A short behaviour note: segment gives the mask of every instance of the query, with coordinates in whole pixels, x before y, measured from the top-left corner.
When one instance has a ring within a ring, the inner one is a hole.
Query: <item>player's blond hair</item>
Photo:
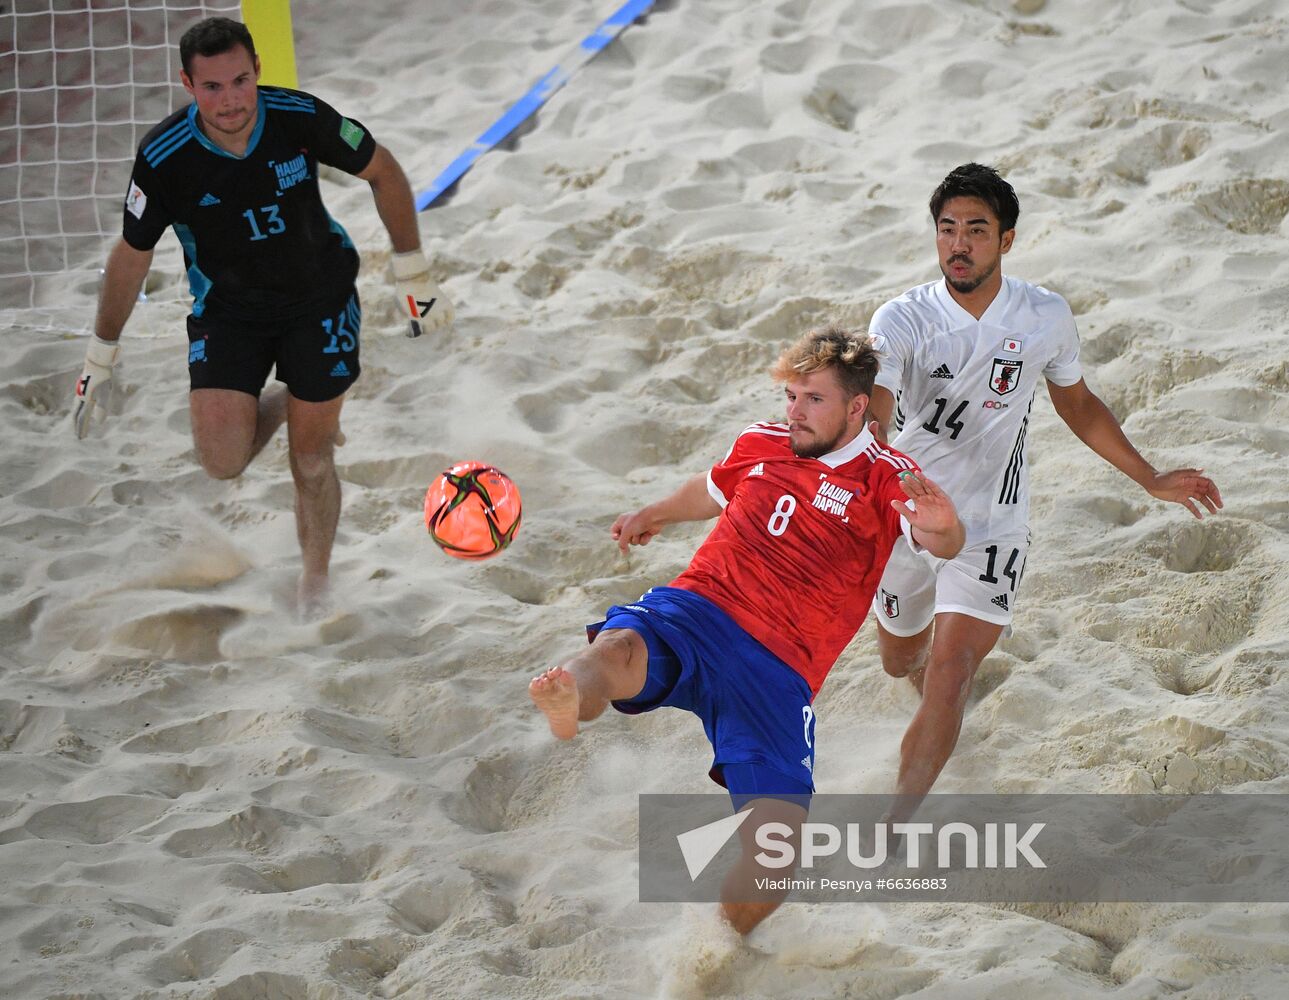
[[[783,352],[770,372],[775,382],[786,382],[795,377],[831,368],[835,370],[844,391],[852,397],[861,394],[871,396],[879,364],[878,355],[866,333],[848,330],[836,325],[831,325],[807,333]]]

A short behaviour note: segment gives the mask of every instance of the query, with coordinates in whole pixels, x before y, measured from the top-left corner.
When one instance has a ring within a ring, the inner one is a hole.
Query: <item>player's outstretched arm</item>
[[[1096,453],[1158,499],[1176,503],[1186,508],[1198,519],[1202,518],[1201,505],[1213,514],[1224,505],[1217,485],[1199,469],[1186,468],[1160,473],[1135,449],[1106,405],[1081,380],[1072,386],[1062,387],[1048,381],[1048,388],[1055,410],[1080,440]]]
[[[616,519],[611,529],[611,535],[617,542],[620,549],[625,553],[630,545],[647,545],[666,525],[688,521],[707,520],[721,513],[721,507],[708,493],[706,472],[691,478],[669,497],[631,513],[624,513]]]
[[[409,336],[416,337],[425,332],[446,328],[454,319],[454,308],[430,274],[430,267],[422,251],[413,195],[405,174],[395,158],[386,148],[378,144],[370,162],[357,176],[369,183],[378,213],[390,236],[394,252],[391,264],[400,310],[409,320]]]
[[[73,411],[73,428],[77,438],[83,439],[90,430],[96,410],[107,411],[113,375],[120,351],[119,339],[148,273],[153,256],[152,251],[138,251],[121,238],[110,253],[106,265],[95,324],[95,332],[88,346],[84,366],[75,386],[75,403]]]
[[[914,504],[894,500],[890,503],[911,525],[913,538],[923,547],[939,558],[950,559],[957,555],[965,541],[965,530],[948,495],[936,484],[923,474],[907,471],[901,473],[899,479],[903,492]]]

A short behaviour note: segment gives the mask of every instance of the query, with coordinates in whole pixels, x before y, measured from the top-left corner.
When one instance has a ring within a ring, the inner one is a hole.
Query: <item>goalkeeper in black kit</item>
[[[287,425],[298,534],[304,562],[298,590],[303,613],[323,607],[341,493],[333,458],[344,394],[358,377],[361,309],[355,285],[360,259],[345,230],[327,213],[317,185],[320,162],[366,180],[393,247],[392,268],[399,304],[414,336],[451,325],[453,308],[432,279],[420,242],[411,188],[396,159],[361,125],[306,92],[259,86],[260,65],[249,30],[234,20],[213,17],[191,27],[180,40],[181,80],[194,101],[152,128],[139,147],[124,206],[122,238],[109,255],[93,339],[76,390],[75,433],[84,438],[96,408],[105,409],[121,334],[149,270],[154,248],[168,226],[181,242],[194,305],[187,321],[191,427],[197,456],[210,477],[236,478],[285,421]],[[263,389],[272,368],[280,385]]]

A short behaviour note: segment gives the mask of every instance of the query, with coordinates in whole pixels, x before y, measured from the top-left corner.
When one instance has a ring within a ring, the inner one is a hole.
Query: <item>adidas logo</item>
[[[220,199],[213,195],[214,194],[206,193],[198,203],[199,207],[207,207],[220,204]]]
[[[1003,610],[1009,610],[1008,602],[1006,594],[1001,594],[992,599],[991,603]]]
[[[952,379],[954,378],[953,373],[949,370],[946,364],[942,364],[930,374],[929,378]]]
[[[801,760],[800,764],[813,774],[813,762],[809,756],[804,756]]]
[[[331,376],[338,377],[344,377],[349,375],[350,371],[344,361],[339,361],[334,368],[330,371]]]
[[[748,473],[748,477],[756,476],[760,476],[764,474],[764,463],[757,463]]]

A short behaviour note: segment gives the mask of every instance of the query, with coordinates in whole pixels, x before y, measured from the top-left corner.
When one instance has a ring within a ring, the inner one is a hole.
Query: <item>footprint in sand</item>
[[[578,404],[590,395],[577,385],[564,385],[553,389],[522,395],[513,400],[515,407],[524,423],[537,432],[547,434],[559,431],[576,411]]]
[[[195,933],[170,948],[161,956],[147,966],[146,975],[157,985],[164,986],[176,983],[207,979],[217,974],[220,968],[253,938],[243,932],[230,928],[208,928]]]
[[[155,657],[193,664],[211,663],[223,658],[220,647],[223,632],[244,618],[242,609],[216,605],[198,605],[193,607],[172,610],[137,618],[112,630],[109,639],[129,648],[142,650]]]
[[[1195,351],[1159,351],[1133,347],[1113,360],[1098,367],[1097,376],[1103,399],[1121,421],[1138,411],[1157,408],[1158,401],[1183,387],[1223,371],[1226,365],[1215,357]]]
[[[1252,524],[1228,518],[1184,521],[1151,531],[1138,544],[1141,553],[1159,561],[1165,569],[1179,573],[1224,573],[1237,567],[1248,556],[1261,548],[1258,529]]]
[[[1276,179],[1245,179],[1226,183],[1196,199],[1194,203],[1199,212],[1207,218],[1235,232],[1245,235],[1275,235],[1280,229],[1283,221],[1289,213],[1289,182]]]
[[[572,450],[574,456],[588,465],[614,476],[621,477],[646,467],[676,464],[710,438],[710,428],[696,426],[686,426],[678,420],[671,424],[626,413],[619,413],[608,419],[599,421],[594,428],[587,427]]]
[[[355,613],[333,609],[326,617],[316,621],[300,622],[292,613],[276,612],[251,617],[240,614],[226,623],[215,638],[216,659],[238,660],[257,657],[270,657],[344,642],[358,635],[362,627],[362,617]]]
[[[522,273],[516,281],[516,286],[523,294],[532,299],[546,299],[559,290],[569,278],[571,271],[561,266],[539,260]]]
[[[216,766],[195,766],[184,763],[170,762],[158,762],[142,758],[130,771],[134,787],[174,800],[199,792],[213,785],[218,785],[234,776],[235,768],[226,763]]]
[[[491,697],[480,681],[465,676],[444,680],[431,680],[423,684],[417,683],[415,692],[398,693],[387,707],[381,708],[398,728],[398,745],[401,751],[413,758],[429,758],[448,752],[466,742],[477,739],[486,741],[487,728],[495,710]],[[347,700],[341,695],[342,704]]]
[[[184,754],[204,747],[221,746],[235,742],[253,728],[260,732],[270,726],[275,715],[252,710],[233,710],[218,712],[162,728],[150,729],[124,742],[119,749],[126,753],[163,753]]]
[[[168,854],[183,858],[217,858],[228,855],[243,856],[247,853],[263,856],[270,853],[281,854],[302,824],[302,819],[292,813],[262,806],[250,806],[223,820],[206,826],[185,828],[172,833],[165,838],[161,845]]]
[[[1133,501],[1119,497],[1106,496],[1105,495],[1082,498],[1073,502],[1071,507],[1088,512],[1100,526],[1126,527],[1135,524],[1148,513],[1149,508],[1144,501]]]
[[[1154,350],[1154,345],[1167,339],[1171,331],[1159,324],[1116,323],[1099,330],[1089,330],[1081,343],[1081,354],[1093,365],[1100,367],[1121,356],[1134,346],[1142,350]]]
[[[349,938],[332,947],[326,956],[327,971],[333,977],[366,995],[372,995],[372,991],[381,989],[381,984],[415,948],[415,940],[405,935],[385,935],[372,938]]]
[[[414,797],[418,790],[413,785],[382,777],[374,777],[370,771],[337,772],[334,768],[315,770],[308,766],[318,760],[316,751],[312,748],[302,754],[283,752],[276,761],[275,774],[289,774],[298,767],[304,768],[298,776],[287,777],[255,791],[256,800],[272,807],[314,818],[324,818],[369,810],[401,794]]]
[[[1198,521],[1160,523],[1154,518],[1141,524],[1157,525],[1135,533],[1122,573],[1135,575],[1145,571],[1150,577],[1152,585],[1141,593],[1091,604],[1084,615],[1085,629],[1094,639],[1178,655],[1184,659],[1164,665],[1161,684],[1166,687],[1196,690],[1206,682],[1198,680],[1175,680],[1180,674],[1214,673],[1202,665],[1214,654],[1236,648],[1256,633],[1269,597],[1269,574],[1263,571],[1265,544],[1261,536],[1267,529],[1221,516]]]
[[[39,809],[30,816],[20,829],[29,836],[39,839],[84,844],[104,844],[111,843],[155,821],[169,810],[172,803],[168,800],[138,795],[110,795],[81,802],[61,803]],[[0,834],[0,843],[22,838],[15,829]]]
[[[41,483],[15,495],[14,500],[23,505],[41,509],[58,509],[82,507],[90,503],[105,487],[99,478],[74,470],[63,470]]]
[[[953,63],[940,73],[940,91],[946,93],[952,93],[957,97],[980,97],[1010,89],[1014,82],[1011,73],[1007,72],[1006,62],[968,60]]]
[[[493,833],[509,829],[508,814],[511,799],[522,780],[523,763],[519,755],[504,753],[489,756],[477,761],[463,782],[463,790],[451,795],[446,812],[453,820],[469,830],[481,833]]]
[[[520,924],[525,927],[528,947],[532,949],[562,948],[595,931],[599,925],[594,906],[588,901],[563,895],[552,895],[547,892],[533,892],[524,897],[517,906],[516,914]]]
[[[771,43],[762,47],[758,58],[762,67],[772,72],[790,75],[794,75],[803,71],[806,67],[820,58],[824,53],[833,49],[836,43],[830,39],[818,36],[812,36],[787,42]]]
[[[477,875],[455,868],[434,878],[422,878],[393,895],[388,901],[392,922],[405,932],[417,936],[429,935],[458,915],[476,912],[487,908],[487,900]]]
[[[1146,184],[1152,172],[1186,163],[1202,155],[1210,146],[1212,137],[1208,129],[1193,125],[1180,123],[1168,123],[1130,140],[1120,147],[1106,166],[1111,173],[1132,184]]]
[[[67,710],[57,707],[3,698],[0,702],[0,751],[13,751],[25,753],[43,753],[55,749],[61,734],[68,730],[67,721]]]
[[[873,40],[874,44],[880,43],[882,50],[889,55],[908,45],[921,43],[954,22],[946,19],[944,8],[928,3],[878,5],[847,5],[837,21],[838,29],[845,29],[847,37]]]
[[[17,411],[7,407],[11,414],[8,419],[18,419],[28,425],[31,430],[44,432],[48,430],[50,417],[64,417],[70,412],[70,387],[74,380],[74,373],[61,373],[10,384],[0,390],[0,398],[15,401],[23,410]]]
[[[366,881],[377,867],[384,853],[383,848],[373,845],[368,847],[346,853],[334,852],[306,852],[290,856],[285,862],[275,862],[260,869],[260,875],[280,892],[293,892],[322,885],[350,885]]]
[[[268,997],[277,1000],[310,1000],[318,995],[314,984],[303,977],[267,971],[259,971],[240,976],[209,994],[209,1000],[263,1000]]]

